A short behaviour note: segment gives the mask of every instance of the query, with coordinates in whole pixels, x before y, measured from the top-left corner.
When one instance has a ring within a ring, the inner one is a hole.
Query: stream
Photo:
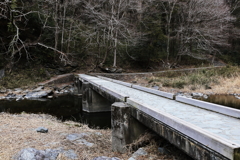
[[[103,129],[112,127],[111,126],[111,114],[110,112],[100,113],[91,113],[83,112],[82,109],[82,101],[81,97],[69,94],[70,95],[64,95],[57,97],[59,98],[51,99],[45,99],[27,100],[23,100],[19,101],[11,100],[13,101],[8,100],[0,101],[0,112],[5,112],[13,114],[19,114],[23,112],[27,113],[42,114],[49,114],[53,116],[55,116],[60,120],[64,121],[69,120],[86,124],[91,128],[99,128]]]

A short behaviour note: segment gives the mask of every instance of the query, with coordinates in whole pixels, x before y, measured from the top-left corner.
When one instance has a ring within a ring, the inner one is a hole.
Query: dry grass
[[[163,73],[149,77],[145,77],[133,79],[127,82],[136,81],[140,85],[148,87],[159,86],[160,90],[174,93],[181,92],[198,92],[208,94],[229,94],[240,93],[240,68],[238,67],[226,66],[228,67],[219,68],[208,70],[202,70],[190,72],[175,72],[171,71]]]
[[[112,156],[115,154],[111,152],[111,130],[94,130],[89,128],[85,125],[81,125],[81,127],[76,127],[80,125],[73,122],[66,122],[62,123],[54,118],[48,115],[24,114],[16,115],[12,115],[4,113],[0,113],[0,124],[1,122],[0,131],[0,160],[6,160],[10,159],[14,155],[22,149],[32,147],[40,150],[49,149],[55,149],[61,147],[66,150],[73,149],[78,155],[80,159],[91,159],[94,157],[101,155]],[[70,141],[69,142],[66,138],[67,135],[73,133],[84,133],[82,132],[92,134],[88,137],[83,137],[89,142],[94,143],[94,146],[90,148],[83,145],[76,145]],[[46,133],[39,133],[34,130],[41,126],[48,128],[49,132],[45,134]],[[93,134],[96,132],[100,132],[102,135]],[[57,158],[64,159],[62,154]],[[100,150],[99,148],[104,148]]]
[[[21,150],[25,148],[33,148],[41,150],[50,149],[55,149],[60,148],[67,150],[73,149],[80,159],[78,160],[91,160],[95,157],[101,156],[116,157],[126,160],[131,157],[131,156],[134,151],[134,149],[129,150],[129,152],[122,154],[116,152],[112,152],[111,147],[111,130],[89,129],[87,125],[83,125],[78,123],[69,121],[64,123],[51,116],[43,114],[38,115],[36,114],[27,114],[23,113],[18,115],[16,114],[0,113],[0,160],[9,160]],[[158,159],[170,160],[177,159],[184,159],[179,153],[174,150],[171,154],[165,155],[160,154],[157,150],[159,146],[158,139],[154,139],[152,135],[145,135],[135,143],[131,146],[144,147],[149,152],[149,156],[141,157],[140,158],[157,160]],[[73,133],[88,133],[92,136],[85,136],[84,138],[89,142],[94,144],[91,148],[84,145],[77,145],[70,141],[66,139],[67,135]],[[47,133],[39,133],[34,130],[41,126],[48,128],[49,132]],[[59,154],[57,160],[68,160],[63,154]],[[95,133],[97,132],[101,133],[101,135]]]

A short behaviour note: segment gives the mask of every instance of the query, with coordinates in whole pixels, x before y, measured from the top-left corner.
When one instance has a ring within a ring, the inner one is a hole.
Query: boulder
[[[73,150],[64,150],[60,148],[58,149],[54,149],[38,150],[34,148],[25,148],[27,149],[22,149],[18,154],[13,157],[13,160],[56,160],[60,153],[61,153],[66,157],[69,159],[78,159],[78,157]]]
[[[12,159],[17,160],[41,160],[45,159],[52,160],[56,160],[58,155],[61,151],[62,150],[53,150],[49,149],[45,150],[38,150],[34,148],[25,148],[27,149],[23,149]]]

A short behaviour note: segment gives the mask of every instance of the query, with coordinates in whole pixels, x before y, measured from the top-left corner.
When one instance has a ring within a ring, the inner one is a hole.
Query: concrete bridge
[[[195,159],[200,160],[240,160],[240,112],[239,110],[226,107],[179,96],[174,96],[173,94],[139,86],[124,82],[100,76],[96,77],[83,74],[79,74],[76,80],[77,82],[79,93],[83,93],[82,102],[84,111],[89,112],[97,112],[112,111],[112,130],[113,150],[121,152],[125,151],[125,145],[131,143],[143,130],[141,124],[154,131],[159,135],[163,137]]]

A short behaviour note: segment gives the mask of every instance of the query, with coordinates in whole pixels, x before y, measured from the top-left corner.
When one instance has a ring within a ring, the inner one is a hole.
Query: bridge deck
[[[98,85],[103,86],[118,93],[121,93],[128,96],[135,101],[142,104],[146,104],[146,106],[150,106],[153,110],[169,114],[181,120],[200,128],[210,133],[218,138],[228,142],[236,146],[240,146],[240,120],[226,115],[221,114],[211,111],[183,103],[178,102],[174,100],[162,97],[135,89],[105,80],[90,76],[84,75],[84,77],[89,79],[92,82]]]

